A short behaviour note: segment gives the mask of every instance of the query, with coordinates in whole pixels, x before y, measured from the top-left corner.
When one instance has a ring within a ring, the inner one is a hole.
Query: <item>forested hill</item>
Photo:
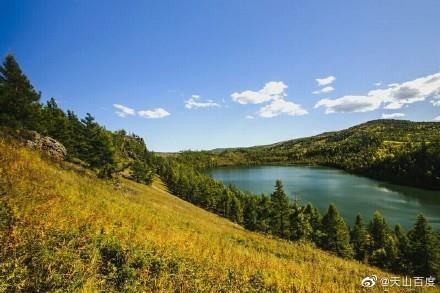
[[[179,159],[192,164],[199,168],[234,165],[287,164],[314,164],[339,168],[347,171],[397,183],[432,189],[440,189],[440,122],[416,122],[397,120],[374,120],[344,130],[324,133],[316,136],[290,140],[269,145],[244,148],[238,148],[198,152],[185,151],[179,154]]]

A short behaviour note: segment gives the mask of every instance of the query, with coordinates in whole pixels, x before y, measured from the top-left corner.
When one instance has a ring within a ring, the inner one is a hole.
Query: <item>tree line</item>
[[[282,142],[273,145],[200,152],[192,151],[181,152],[176,157],[182,162],[191,164],[195,167],[201,169],[215,166],[277,164],[309,164],[333,167],[358,174],[403,185],[407,185],[436,190],[440,190],[440,122],[419,122],[388,120],[375,120],[341,131],[326,133],[317,136]]]
[[[41,93],[37,92],[22,71],[12,55],[7,55],[0,69],[0,126],[18,130],[34,130],[57,139],[65,146],[68,152],[68,159],[94,170],[103,178],[110,178],[113,173],[129,170],[129,177],[135,181],[147,184],[152,182],[154,174],[159,175],[173,194],[207,210],[229,219],[243,226],[247,229],[273,235],[280,238],[295,241],[308,241],[323,249],[345,258],[354,259],[396,272],[415,275],[439,277],[440,265],[440,254],[439,233],[433,231],[426,218],[420,215],[411,230],[406,232],[398,225],[392,230],[381,214],[377,212],[369,223],[365,224],[361,216],[357,217],[353,227],[348,226],[334,205],[330,205],[326,213],[322,216],[318,209],[311,204],[303,205],[298,201],[290,201],[283,188],[281,181],[276,181],[274,192],[270,195],[257,195],[242,191],[233,186],[226,186],[200,171],[180,158],[168,158],[156,156],[147,150],[143,139],[133,134],[128,134],[123,130],[112,132],[97,123],[92,115],[88,114],[81,119],[72,111],[64,112],[52,97],[45,105],[40,103]],[[419,156],[425,156],[430,152],[426,149]],[[192,153],[187,154],[192,159]]]
[[[280,238],[295,241],[308,241],[313,243],[318,247],[344,258],[353,259],[379,267],[396,273],[440,277],[440,233],[434,231],[424,216],[419,215],[412,229],[406,233],[399,224],[392,229],[381,214],[377,211],[369,223],[365,223],[363,218],[358,215],[353,226],[349,227],[338,211],[335,205],[331,204],[325,214],[321,215],[319,210],[310,203],[303,205],[297,200],[290,201],[283,188],[282,181],[276,181],[274,192],[269,196],[264,194],[256,195],[241,191],[233,186],[226,186],[201,172],[179,162],[175,159],[157,157],[155,163],[157,172],[166,183],[172,193],[192,203],[242,225],[249,230],[270,234]]]

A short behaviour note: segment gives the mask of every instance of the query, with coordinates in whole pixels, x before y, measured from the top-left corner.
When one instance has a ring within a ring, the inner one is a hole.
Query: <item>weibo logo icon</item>
[[[377,277],[375,275],[371,275],[364,278],[361,282],[361,286],[366,288],[370,288],[376,285]]]

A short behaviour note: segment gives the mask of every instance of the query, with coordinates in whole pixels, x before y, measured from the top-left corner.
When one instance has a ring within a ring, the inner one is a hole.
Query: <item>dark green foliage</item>
[[[258,210],[257,212],[258,197],[254,196],[249,196],[244,198],[243,207],[243,225],[248,229],[252,231],[259,230],[258,225]]]
[[[311,227],[311,240],[317,244],[318,246],[320,242],[322,238],[322,231],[321,222],[322,220],[321,215],[319,211],[316,207],[313,207],[311,203],[308,203],[304,209],[304,215],[306,218]]]
[[[312,222],[309,214],[306,214],[305,209],[299,205],[300,204],[295,200],[291,208],[290,219],[290,240],[313,240],[313,233]]]
[[[415,275],[428,276],[433,276],[438,279],[440,276],[440,243],[437,235],[433,231],[427,220],[423,215],[419,215],[413,229],[408,232],[409,244],[410,247],[409,256],[412,266],[412,271]]]
[[[36,92],[28,79],[21,70],[13,55],[8,54],[0,68],[0,125],[2,125],[14,128],[38,129],[38,123],[40,93]]]
[[[87,113],[85,118],[81,120],[84,125],[82,137],[84,143],[83,148],[80,153],[80,158],[89,163],[90,167],[95,168],[101,168],[107,165],[114,165],[114,151],[112,143],[110,134],[97,123],[95,121],[94,117]]]
[[[146,184],[148,185],[152,183],[154,177],[154,173],[148,165],[138,160],[136,160],[132,163],[131,167],[131,171],[130,178],[135,181],[141,183]]]
[[[369,234],[361,216],[357,215],[355,223],[351,231],[350,235],[351,235],[350,239],[354,252],[354,256],[356,260],[363,261],[367,261],[370,243],[371,242]]]
[[[270,217],[271,213],[271,203],[270,198],[263,194],[259,198],[257,202],[257,230],[261,231],[265,233],[270,233],[271,229],[270,223],[271,221]]]
[[[156,167],[156,171],[167,184],[172,193],[190,202],[207,209],[231,220],[238,223],[243,223],[243,215],[245,211],[244,206],[244,202],[248,195],[233,187],[227,187],[208,176],[187,166],[181,164],[175,161],[159,157],[155,157],[153,160]],[[248,206],[246,213],[251,214],[256,211],[250,211]],[[252,224],[250,220],[246,222],[255,227],[256,223]]]
[[[290,233],[289,230],[289,217],[290,213],[288,197],[283,188],[282,182],[278,179],[275,184],[275,191],[271,195],[271,220],[270,224],[271,226],[271,230],[273,234],[282,238],[289,238]]]
[[[396,257],[394,261],[394,265],[393,270],[397,272],[403,273],[411,271],[410,252],[410,245],[409,240],[407,235],[403,229],[400,225],[396,225],[394,232],[396,238],[397,246],[397,253]]]
[[[243,222],[243,209],[241,201],[236,197],[238,196],[232,196],[231,202],[230,213],[229,218],[233,221],[237,223],[242,224]]]
[[[42,107],[41,112],[41,119],[42,117],[41,125],[43,130],[42,134],[50,136],[60,141],[67,142],[70,134],[67,130],[69,122],[66,115],[62,109],[58,106],[54,98],[52,98],[47,101],[46,105]],[[65,146],[67,149],[67,144]]]
[[[353,253],[350,244],[350,240],[349,231],[347,226],[343,219],[340,215],[335,206],[336,205],[331,204],[328,209],[327,213],[323,216],[322,223],[323,240],[321,242],[321,247],[326,250],[331,251],[340,256],[347,258],[351,257]]]
[[[376,212],[373,217],[368,229],[371,236],[372,241],[369,253],[370,255],[370,263],[383,268],[391,269],[393,266],[393,262],[397,255],[397,251],[396,240],[391,230],[382,215],[378,212]]]

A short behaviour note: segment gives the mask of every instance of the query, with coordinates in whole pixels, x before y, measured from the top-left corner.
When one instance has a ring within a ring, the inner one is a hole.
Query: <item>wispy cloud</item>
[[[287,95],[285,91],[288,86],[281,81],[272,81],[265,84],[263,88],[257,91],[247,90],[243,92],[236,92],[231,95],[232,100],[241,104],[256,104],[267,103],[266,105],[260,108],[257,114],[261,117],[266,118],[271,118],[283,114],[294,116],[309,114],[302,106],[291,101],[284,100]],[[252,118],[246,117],[250,120]]]
[[[440,116],[438,116],[434,118],[433,121],[440,122]]]
[[[438,95],[434,97],[433,98],[430,102],[435,107],[440,107],[440,95]]]
[[[113,104],[113,107],[117,109],[117,111],[115,111],[116,114],[121,117],[124,118],[128,116],[132,116],[135,115],[135,110],[126,106],[119,104]]]
[[[163,118],[170,115],[171,114],[164,109],[162,108],[156,108],[152,110],[142,110],[137,112],[139,116],[145,118],[154,119]]]
[[[358,112],[365,112],[372,111],[380,107],[381,101],[375,98],[366,96],[345,96],[335,99],[322,99],[315,104],[314,108],[325,107],[325,114],[335,113]]]
[[[316,78],[316,82],[318,83],[318,86],[324,86],[332,84],[336,79],[336,77],[332,76],[327,76],[329,77],[320,78]]]
[[[403,113],[383,113],[382,116],[383,119],[395,119],[404,117],[406,115]]]
[[[202,100],[200,96],[198,95],[192,95],[188,100],[184,101],[185,107],[188,109],[208,108],[211,107],[219,107],[221,106],[217,103],[211,100]]]
[[[245,118],[248,119],[255,119],[255,117],[251,115],[246,115]]]
[[[383,106],[384,109],[401,109],[404,105],[424,101],[429,97],[434,97],[440,95],[440,73],[436,73],[431,75],[430,75],[406,82],[389,84],[387,88],[370,90],[366,95],[350,95],[344,96],[334,99],[322,99],[315,104],[315,108],[324,107],[326,113],[361,112],[373,111]]]
[[[329,93],[335,90],[332,86],[329,86],[325,87],[319,90],[314,91],[313,94]]]
[[[136,111],[135,109],[119,104],[113,104],[113,107],[117,109],[116,114],[120,117],[125,118],[128,116],[135,116],[136,114],[141,117],[146,118],[162,118],[170,115],[170,113],[166,111],[166,110],[162,108],[158,108],[151,110],[144,110]]]

